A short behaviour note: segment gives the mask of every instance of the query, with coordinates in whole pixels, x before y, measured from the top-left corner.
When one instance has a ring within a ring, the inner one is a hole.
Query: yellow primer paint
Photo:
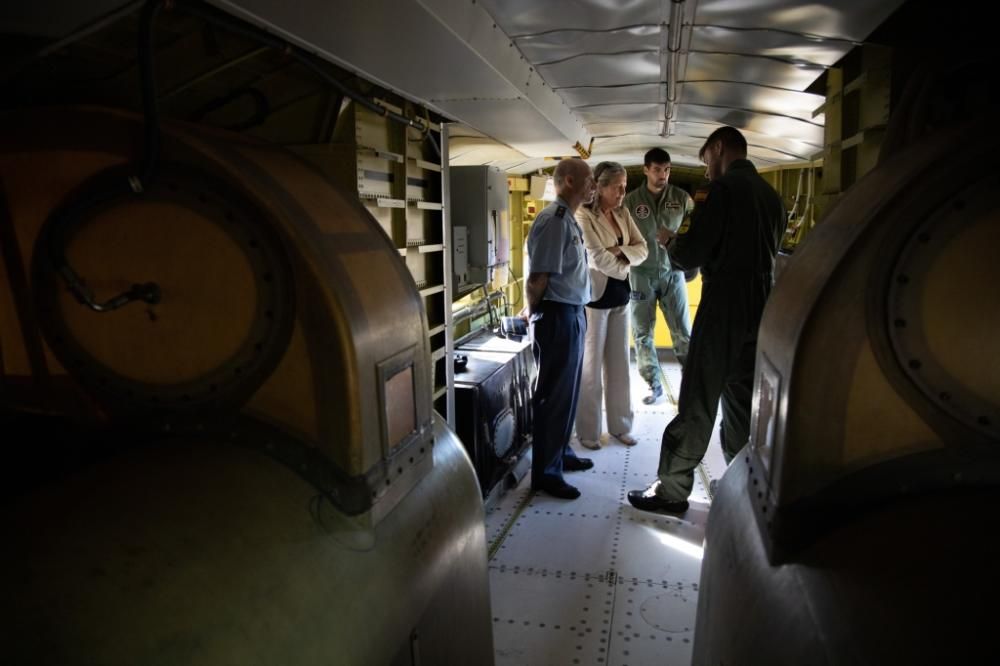
[[[656,326],[654,336],[654,343],[657,348],[672,348],[672,343],[668,327],[661,311],[657,307],[656,318]],[[699,302],[700,301],[702,284],[700,273],[695,279],[687,284],[690,319],[692,326]]]

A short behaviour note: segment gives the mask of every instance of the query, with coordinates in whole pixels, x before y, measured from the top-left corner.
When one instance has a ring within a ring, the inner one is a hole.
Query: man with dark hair
[[[741,133],[733,127],[722,127],[710,135],[698,154],[707,166],[708,189],[697,192],[697,204],[690,225],[682,226],[677,233],[661,232],[660,239],[674,264],[689,269],[701,266],[704,284],[680,391],[677,415],[667,426],[663,434],[657,480],[645,490],[629,491],[628,501],[639,510],[685,512],[694,481],[693,472],[707,450],[721,397],[722,407],[721,441],[727,464],[748,441],[757,333],[764,305],[771,288],[774,261],[786,221],[784,207],[778,193],[760,177],[752,163],[746,159],[747,143]]]
[[[579,490],[564,481],[563,472],[585,470],[594,466],[590,459],[577,457],[569,445],[577,408],[583,359],[583,344],[587,325],[583,306],[591,300],[590,276],[582,231],[574,216],[580,205],[591,201],[595,191],[595,182],[590,168],[583,160],[573,158],[559,161],[553,176],[557,199],[540,212],[533,223],[527,240],[530,268],[525,284],[525,293],[533,331],[533,352],[538,371],[532,398],[533,430],[532,488],[561,499],[574,499],[580,496]]]
[[[637,363],[640,374],[650,387],[650,394],[643,399],[644,404],[654,404],[663,393],[660,368],[655,346],[656,306],[662,311],[670,333],[673,353],[683,367],[689,346],[690,330],[686,282],[684,272],[673,267],[666,251],[657,241],[658,230],[676,231],[690,215],[694,205],[690,196],[683,189],[668,184],[671,166],[671,156],[662,148],[654,148],[645,153],[643,171],[647,181],[626,195],[624,202],[647,243],[648,254],[644,262],[630,267],[631,308]]]

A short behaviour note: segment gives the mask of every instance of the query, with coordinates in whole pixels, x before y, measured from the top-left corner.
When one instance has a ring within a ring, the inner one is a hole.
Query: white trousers
[[[616,435],[631,432],[633,417],[630,394],[629,361],[628,349],[630,308],[627,304],[619,307],[608,309],[585,308],[587,323],[579,400],[575,422],[577,437],[582,441],[597,442],[601,434],[602,418],[602,396],[606,412],[608,431]]]

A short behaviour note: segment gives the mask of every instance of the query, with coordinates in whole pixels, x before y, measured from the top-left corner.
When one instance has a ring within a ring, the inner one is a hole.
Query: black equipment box
[[[455,370],[455,399],[456,429],[473,462],[484,498],[488,498],[509,473],[517,474],[530,442],[532,422],[531,391],[536,372],[528,341],[516,342],[497,337],[486,331],[462,342],[456,347],[456,354],[467,358],[464,370]]]

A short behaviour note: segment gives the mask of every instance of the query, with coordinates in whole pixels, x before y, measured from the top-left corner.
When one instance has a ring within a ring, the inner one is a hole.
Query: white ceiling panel
[[[597,105],[577,108],[577,114],[588,126],[592,123],[619,121],[658,121],[662,116],[663,107],[658,104],[614,104],[612,105]]]
[[[790,60],[828,66],[834,65],[855,44],[846,40],[826,39],[815,40],[805,39],[801,36],[772,29],[741,29],[712,26],[694,26],[691,32],[691,43],[701,52],[709,52],[764,55]]]
[[[697,0],[697,24],[777,29],[795,33],[839,38],[856,41],[863,40],[898,7],[903,4],[903,0],[843,0],[836,2],[803,2],[795,0]]]
[[[587,128],[595,138],[595,146],[599,140],[634,135],[652,135],[659,136],[663,129],[663,121],[657,120],[655,121],[603,122],[588,123]]]
[[[826,70],[822,66],[808,65],[796,66],[761,56],[750,56],[693,52],[687,56],[687,67],[683,77],[683,81],[726,81],[747,82],[754,85],[780,88],[802,92]]]
[[[516,44],[524,56],[532,63],[542,63],[560,60],[583,53],[616,53],[624,51],[658,50],[661,45],[661,25],[644,25],[616,30],[559,30],[542,34],[513,38]]]
[[[574,87],[557,89],[559,93],[568,104],[573,108],[589,105],[621,103],[625,104],[638,103],[662,103],[665,98],[665,87],[661,84],[653,83],[651,84],[636,84],[616,85],[604,87]]]
[[[645,25],[657,25],[668,20],[670,0],[478,0],[510,36],[516,38],[522,36],[557,30],[586,30],[605,31],[626,26]]]
[[[811,159],[819,149],[815,144],[784,136],[767,135],[748,129],[741,130],[751,145],[767,146],[785,155],[784,161],[788,160],[788,155],[804,156],[800,160]],[[713,131],[724,125],[720,123],[703,121],[695,122],[679,122],[674,124],[679,136],[686,137],[697,143],[699,148]]]
[[[719,127],[727,125],[739,127],[744,134],[753,133],[783,141],[793,140],[796,151],[788,150],[787,160],[807,160],[816,152],[822,149],[824,133],[822,128],[791,123],[786,119],[730,109],[687,105],[682,107],[677,118],[677,124],[694,123]],[[707,137],[710,131],[697,135]]]
[[[584,54],[559,62],[547,65],[538,65],[538,70],[550,86],[557,89],[567,87],[658,83],[661,80],[660,53],[647,51],[614,55],[594,54]]]
[[[741,108],[745,105],[748,110],[798,119],[822,127],[823,123],[822,118],[814,118],[812,113],[826,102],[824,96],[800,92],[763,88],[759,86],[740,82],[706,82],[702,83],[685,83],[683,87],[683,103],[721,107]]]
[[[566,155],[572,152],[571,147],[567,147],[566,140],[553,131],[552,126],[540,121],[537,112],[525,99],[490,99],[488,100],[456,100],[438,101],[438,105],[446,114],[457,118],[474,117],[480,119],[480,130],[492,137],[509,137],[516,136],[518,140],[505,142],[525,155],[538,157]]]

